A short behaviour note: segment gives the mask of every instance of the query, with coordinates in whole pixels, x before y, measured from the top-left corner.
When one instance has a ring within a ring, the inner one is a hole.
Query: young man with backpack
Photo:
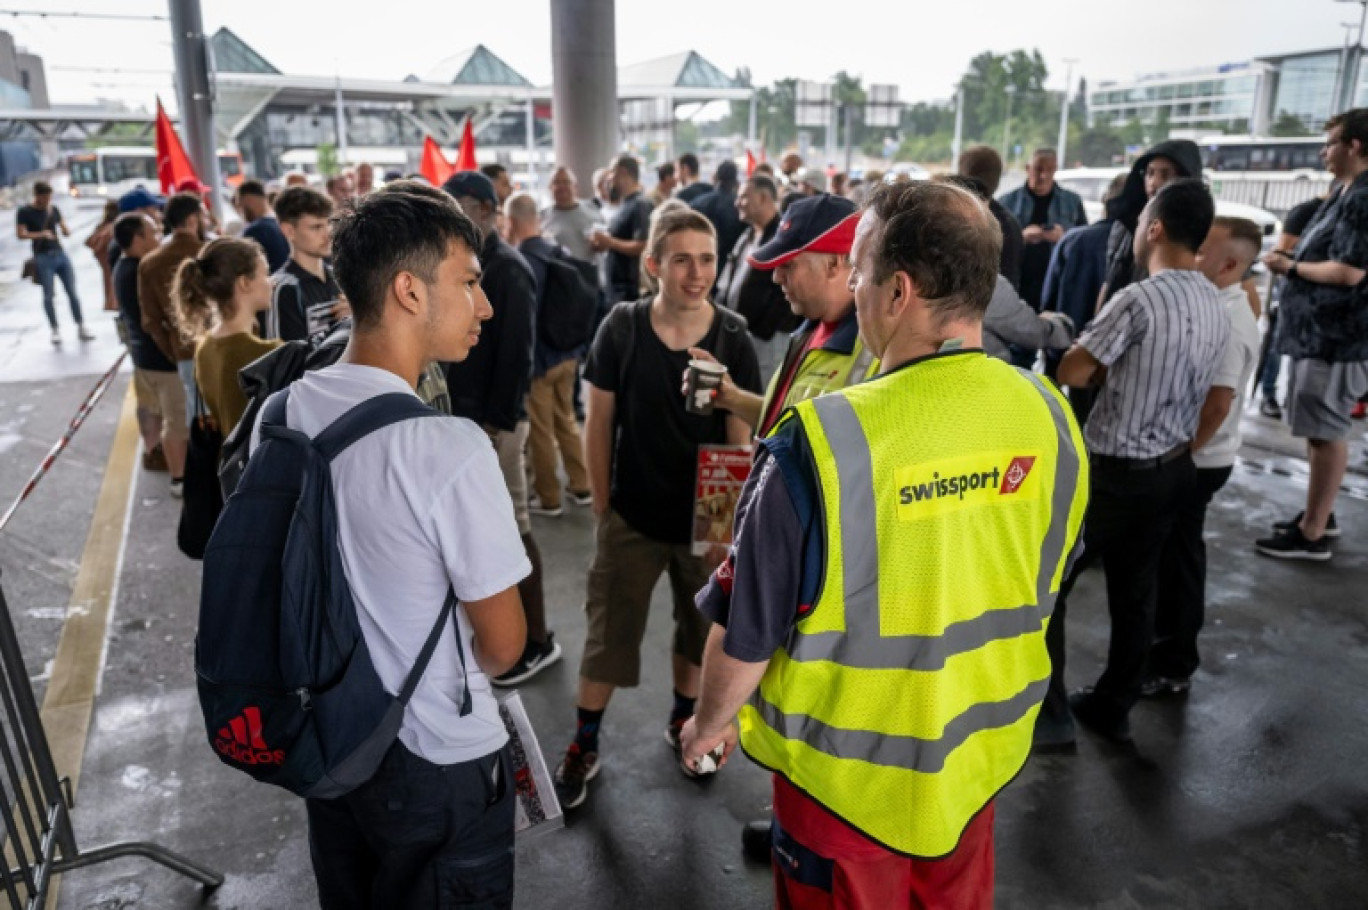
[[[509,198],[504,208],[509,243],[517,248],[532,269],[536,281],[537,303],[535,320],[536,332],[532,378],[526,401],[530,427],[529,444],[536,501],[529,506],[532,513],[553,517],[563,514],[562,490],[557,471],[558,451],[568,479],[568,498],[579,506],[592,503],[579,428],[572,401],[597,304],[596,266],[589,261],[573,259],[565,248],[543,237],[534,197],[522,192]]]
[[[599,773],[599,729],[614,690],[639,685],[642,644],[653,590],[662,572],[670,572],[675,626],[672,653],[674,700],[665,731],[665,741],[678,750],[678,732],[694,710],[707,624],[692,603],[695,594],[706,582],[715,562],[693,555],[691,546],[698,449],[703,444],[749,444],[752,430],[741,419],[718,410],[705,416],[687,412],[679,381],[696,347],[728,365],[734,382],[751,391],[760,390],[759,364],[743,318],[707,299],[717,272],[716,232],[707,217],[682,207],[654,214],[644,250],[648,271],[660,284],[658,295],[618,304],[601,325],[586,363],[585,376],[590,385],[585,441],[594,511],[599,520],[595,555],[587,583],[587,633],[579,680],[576,734],[554,774],[562,806],[573,809],[586,799],[588,782]]]
[[[517,584],[530,571],[489,436],[471,421],[438,414],[422,404],[414,390],[427,363],[460,361],[476,346],[492,308],[480,287],[479,232],[448,195],[416,182],[398,181],[370,195],[338,219],[334,239],[334,271],[353,308],[354,326],[346,351],[334,366],[307,373],[263,407],[251,459],[207,552],[197,667],[210,738],[228,763],[306,795],[311,854],[322,908],[433,907],[453,898],[501,908],[512,906],[514,795],[505,729],[488,681],[521,657],[526,634]],[[323,621],[301,612],[265,633],[242,617],[271,596],[285,609],[298,603],[328,611]],[[312,664],[340,637],[341,667],[320,686],[298,684]],[[273,699],[248,686],[252,661],[283,676],[284,698]],[[358,732],[363,745],[351,752],[329,747],[361,723],[379,698],[385,719]],[[271,660],[227,643],[263,634]],[[280,497],[281,485],[298,475],[304,465],[298,500]],[[300,559],[295,539],[313,534],[313,561]],[[233,694],[229,673],[237,676],[240,707],[218,710]],[[255,547],[275,569],[252,572]],[[349,611],[335,609],[337,588],[355,604]],[[236,589],[240,603],[235,623],[228,595]],[[316,509],[317,522],[289,518]],[[323,745],[311,751],[301,728]]]

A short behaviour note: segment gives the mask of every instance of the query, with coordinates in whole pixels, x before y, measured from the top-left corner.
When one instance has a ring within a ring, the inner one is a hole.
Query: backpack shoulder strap
[[[411,669],[398,696],[398,701],[407,707],[431,659],[442,633],[449,621],[455,624],[453,613],[458,601],[453,590],[449,589],[445,601],[437,619],[429,633],[414,665]],[[459,714],[465,716],[471,713],[472,705],[468,684],[463,686],[462,703]],[[456,629],[457,648],[463,675],[465,675],[465,658],[460,636],[459,625]]]
[[[357,405],[313,438],[313,443],[323,457],[330,462],[351,445],[373,432],[393,424],[417,417],[435,416],[439,413],[413,394],[396,392],[379,395]]]
[[[287,404],[289,392],[288,387],[269,396],[262,408],[262,424],[285,429],[287,425]]]

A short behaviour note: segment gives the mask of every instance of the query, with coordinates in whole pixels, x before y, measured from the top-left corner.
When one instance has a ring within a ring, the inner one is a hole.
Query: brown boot
[[[144,452],[142,460],[143,470],[150,472],[167,472],[169,468],[162,445],[158,444],[151,452]]]

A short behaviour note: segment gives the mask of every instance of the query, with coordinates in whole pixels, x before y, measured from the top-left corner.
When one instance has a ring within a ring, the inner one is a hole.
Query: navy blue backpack
[[[362,402],[313,438],[286,426],[288,388],[271,396],[263,408],[259,443],[215,527],[206,549],[195,660],[199,696],[209,743],[223,762],[260,780],[309,798],[337,798],[370,779],[396,738],[406,709],[447,624],[454,624],[455,594],[450,591],[413,667],[397,696],[384,690],[365,643],[337,544],[338,524],[329,463],[346,448],[372,432],[395,423],[438,414],[412,394],[384,394]],[[469,688],[463,690],[461,716],[471,713]]]

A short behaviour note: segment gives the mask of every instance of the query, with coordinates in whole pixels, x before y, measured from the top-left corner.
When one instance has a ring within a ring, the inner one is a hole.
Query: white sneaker
[[[78,337],[80,341],[86,342],[95,340],[95,334],[82,323],[78,327]]]
[[[60,346],[62,342],[60,331],[54,327],[51,331],[50,337],[51,343],[55,346]]]
[[[170,496],[175,499],[183,499],[183,479],[172,479],[169,483]]]

